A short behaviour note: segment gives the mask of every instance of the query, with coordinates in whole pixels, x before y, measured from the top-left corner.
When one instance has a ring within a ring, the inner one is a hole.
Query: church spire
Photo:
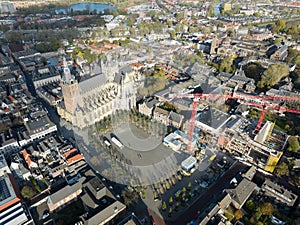
[[[69,69],[67,64],[66,59],[67,58],[63,57],[63,68],[64,66],[63,71],[63,82],[69,84],[74,80],[71,74],[70,69]]]

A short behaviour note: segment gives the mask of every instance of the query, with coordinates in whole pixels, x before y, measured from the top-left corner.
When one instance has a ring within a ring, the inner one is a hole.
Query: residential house
[[[83,184],[83,188],[84,194],[81,199],[82,199],[84,207],[87,213],[81,217],[85,225],[90,225],[95,224],[99,225],[114,224],[117,219],[125,212],[126,207],[123,203],[119,202],[105,186],[96,175],[91,179]]]
[[[237,176],[231,180],[230,184],[233,188],[232,189],[228,189],[222,192],[221,197],[217,204],[211,208],[211,209],[199,224],[204,225],[218,225],[231,224],[225,216],[225,212],[231,204],[232,205],[237,209],[240,209],[256,188],[256,185],[252,182],[245,178],[242,178],[238,173]],[[245,173],[251,173],[252,169],[251,168]]]
[[[0,153],[4,154],[5,155],[11,154],[11,153],[19,151],[19,145],[17,140],[12,133],[11,129],[8,130],[1,133],[0,134]]]
[[[204,64],[200,64],[197,62],[193,64],[186,69],[186,73],[192,77],[193,77],[194,80],[198,82],[205,82],[208,76],[213,73],[213,68],[210,67]]]
[[[30,120],[25,123],[26,130],[28,131],[30,138],[28,141],[30,142],[34,140],[40,139],[40,138],[44,137],[49,134],[57,131],[57,126],[47,117],[49,116],[43,116],[43,117],[35,119],[32,119]]]
[[[261,188],[264,193],[268,196],[272,197],[276,200],[285,204],[288,206],[292,207],[295,203],[298,197],[298,196],[285,188],[284,187],[277,184],[268,179],[266,179]]]
[[[52,212],[56,210],[58,210],[64,207],[77,199],[77,198],[82,192],[82,183],[78,181],[78,182],[72,185],[68,185],[54,193],[48,196],[47,200],[47,204],[49,208],[50,212]]]
[[[175,98],[172,100],[172,104],[177,108],[180,110],[191,110],[193,102],[193,99],[185,98]]]
[[[243,208],[242,207],[246,201],[250,196],[252,194],[256,187],[256,184],[244,178],[234,189],[229,189],[225,191],[231,196],[233,206],[237,209]]]
[[[9,167],[8,166],[8,165],[5,159],[4,155],[0,154],[0,176],[2,176],[6,174],[6,173],[10,173],[11,172]]]
[[[25,167],[22,163],[18,162],[12,162],[10,166],[10,170],[11,170],[13,175],[16,179],[25,180],[29,180],[29,179],[32,175],[30,171],[26,168]]]
[[[166,125],[168,124],[168,120],[169,112],[166,110],[159,107],[156,107],[154,110],[153,117],[156,121],[160,122]]]
[[[22,152],[23,157],[29,169],[35,168],[39,168],[38,167],[37,163],[32,160],[30,154],[29,155],[26,149],[25,148]]]
[[[135,225],[140,225],[144,224],[137,218],[137,216],[133,213],[129,215],[116,225],[130,225],[128,224]]]
[[[138,105],[138,109],[140,113],[145,115],[149,117],[150,118],[152,118],[153,112],[155,107],[159,102],[157,98],[155,97],[151,97],[147,98],[143,101],[144,102]]]
[[[171,111],[169,114],[168,119],[168,125],[172,126],[179,129],[179,127],[180,129],[183,123],[184,117],[184,116],[175,112]]]
[[[38,68],[36,68],[32,73],[33,81],[35,88],[45,85],[49,83],[59,81],[61,80],[61,76],[58,70],[56,70],[54,66],[50,66],[49,65]]]
[[[222,129],[223,129],[223,126],[230,120],[231,116],[215,108],[209,107],[202,111],[197,114],[195,120],[195,127],[200,129],[205,130],[210,133],[216,133]],[[188,123],[190,122],[189,121],[185,122]],[[187,125],[186,127],[189,127],[188,124]]]
[[[288,54],[288,50],[287,45],[280,43],[276,43],[276,44],[271,46],[267,51],[267,54],[271,60],[272,60],[284,61]]]

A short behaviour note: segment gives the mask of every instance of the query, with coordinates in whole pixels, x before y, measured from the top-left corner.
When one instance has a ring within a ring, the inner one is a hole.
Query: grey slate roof
[[[222,124],[226,122],[227,118],[228,120],[230,116],[227,114],[219,110],[210,107],[208,110],[201,111],[196,117],[196,120],[211,127],[215,129],[218,129]]]
[[[85,225],[92,225],[99,224],[103,223],[106,219],[116,216],[119,212],[124,210],[126,207],[125,205],[118,201],[115,201],[115,202],[93,216],[86,220],[84,222]]]
[[[97,63],[92,63],[91,66],[91,76],[93,76],[100,75],[102,72],[100,65]]]
[[[99,179],[98,177],[94,177],[84,184],[85,194],[81,197],[84,204],[87,208],[87,215],[84,216],[84,224],[90,225],[100,224],[108,219],[117,215],[118,213],[126,208],[126,206],[114,198],[112,194]]]
[[[154,111],[154,114],[161,114],[167,117],[169,114],[169,112],[168,111],[158,107],[156,107]]]
[[[158,99],[154,97],[152,97],[145,99],[144,104],[145,102],[145,104],[148,108],[152,108],[159,103]]]
[[[295,201],[297,200],[298,196],[293,193],[282,186],[279,185],[275,183],[268,179],[266,179],[262,186],[262,189],[266,191],[276,198],[281,200],[281,201],[286,203],[286,204],[291,206],[294,205]]]
[[[26,128],[27,127],[30,134],[33,134],[38,132],[49,128],[50,127],[55,126],[55,124],[49,120],[50,119],[46,116],[35,120],[28,121],[26,124]]]
[[[107,80],[106,76],[103,74],[98,74],[100,75],[93,76],[79,83],[79,86],[81,93],[84,93],[94,89],[100,86],[101,85],[105,84]]]
[[[183,119],[183,115],[179,114],[175,112],[171,111],[169,115],[169,120],[179,123],[181,123],[181,122]]]
[[[192,99],[184,98],[183,99],[179,98],[176,98],[171,101],[174,102],[176,104],[181,105],[185,107],[191,107],[191,106],[193,102],[193,101]]]
[[[186,72],[189,74],[195,74],[200,73],[205,76],[207,76],[212,72],[210,67],[204,64],[200,64],[197,62],[187,68]]]
[[[56,192],[50,195],[49,198],[50,198],[52,203],[55,204],[69,196],[77,191],[82,188],[82,183],[80,182],[76,182],[76,183],[72,185],[68,185]],[[82,181],[85,178],[81,178]]]
[[[100,181],[98,177],[95,177],[93,178],[85,184],[85,188],[86,187],[89,189],[96,199],[99,199],[103,197],[106,193],[106,188],[104,184]]]
[[[127,65],[125,66],[120,69],[120,73],[123,74],[129,73],[133,71],[133,70],[130,65]]]
[[[241,206],[242,206],[252,193],[256,187],[256,184],[246,179],[243,179],[237,186],[235,189],[228,189],[227,192],[228,193],[230,194],[231,198],[235,201]]]

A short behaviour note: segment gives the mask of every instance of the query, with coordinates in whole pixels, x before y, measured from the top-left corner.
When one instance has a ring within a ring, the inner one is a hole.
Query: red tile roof
[[[140,68],[138,67],[142,67],[145,65],[139,62],[134,62],[136,63],[132,63],[130,66],[133,68],[134,67]]]
[[[16,198],[8,202],[3,205],[0,205],[0,211],[3,211],[17,203],[21,201],[19,198]]]
[[[30,168],[30,167],[33,162],[31,159],[31,158],[26,149],[25,148],[22,152],[24,158],[29,168]]]
[[[72,164],[81,160],[85,158],[81,155],[79,154],[76,155],[68,159],[67,162],[68,165],[72,165]]]
[[[62,157],[67,158],[73,153],[78,151],[77,150],[76,148],[73,148],[68,151],[62,154]]]

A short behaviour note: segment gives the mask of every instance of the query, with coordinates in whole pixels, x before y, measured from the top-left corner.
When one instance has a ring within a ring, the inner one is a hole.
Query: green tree
[[[176,38],[176,34],[175,30],[171,30],[170,33],[170,35],[171,39],[175,39]]]
[[[184,186],[182,189],[182,193],[186,193],[186,188]]]
[[[45,57],[41,57],[40,60],[43,64],[44,65],[48,64],[47,63],[47,61]]]
[[[163,106],[161,107],[164,109],[168,111],[172,111],[177,112],[178,111],[174,105],[168,102],[165,102]]]
[[[235,31],[233,29],[230,29],[226,32],[228,32],[228,35],[229,37],[233,37],[235,35]]]
[[[282,176],[287,175],[289,174],[289,170],[288,165],[284,162],[280,163],[280,164],[276,166],[276,173],[278,176]]]
[[[270,88],[277,84],[281,79],[289,75],[289,70],[290,72],[288,65],[284,64],[274,64],[270,66],[269,66],[267,70],[265,70],[260,80],[257,85],[259,88],[263,88],[265,87]]]
[[[243,216],[243,212],[242,214],[241,210],[236,210],[238,211],[235,211],[234,215],[236,220],[238,220],[242,218]]]
[[[170,27],[174,24],[173,23],[171,20],[167,20],[166,25],[167,23],[168,27]]]
[[[227,56],[228,57],[223,58],[220,63],[219,68],[219,72],[224,72],[228,73],[232,72],[233,60],[231,57]]]
[[[175,199],[178,200],[179,200],[180,195],[177,191],[175,194]]]
[[[24,186],[21,191],[21,196],[22,194],[23,198],[27,199],[31,199],[33,196],[37,194],[35,190],[30,186]]]
[[[169,208],[168,216],[170,217],[171,216],[173,211],[172,208]]]
[[[182,12],[180,12],[176,14],[176,18],[180,20],[184,18],[184,13]]]
[[[283,19],[278,19],[272,27],[272,31],[275,33],[279,32],[283,32],[286,28],[286,21]]]
[[[300,69],[295,69],[293,72],[293,82],[295,89],[300,90]]]
[[[290,151],[294,152],[298,152],[300,147],[299,144],[299,142],[298,137],[294,136],[290,136],[288,140],[288,145],[287,150]]]
[[[138,199],[139,197],[136,191],[132,191],[127,188],[126,189],[122,191],[121,196],[123,197],[125,205],[128,206],[130,206],[138,202]]]
[[[254,64],[249,64],[244,71],[246,76],[246,77],[253,78],[257,83],[260,79],[262,71],[263,73],[263,68],[259,64],[253,63]]]
[[[146,198],[146,194],[145,190],[142,190],[142,198],[145,199]]]
[[[31,176],[29,179],[30,179],[30,181],[32,184],[35,190],[40,193],[42,190],[37,181],[34,177]]]
[[[181,204],[184,205],[185,203],[186,198],[183,196],[181,198]]]
[[[161,208],[164,212],[166,210],[167,206],[166,202],[164,201],[162,204]]]
[[[292,26],[287,29],[287,33],[291,35],[295,35],[299,33],[299,30],[297,26],[295,25]]]
[[[164,77],[165,76],[165,72],[161,69],[160,70],[156,70],[153,75],[155,77]]]
[[[288,55],[286,59],[287,62],[293,64],[297,64],[295,65],[300,66],[300,53],[299,51],[295,49],[289,48],[288,51]]]
[[[274,208],[272,204],[268,202],[266,202],[262,204],[261,209],[262,215],[266,216],[270,216],[274,211]]]
[[[248,200],[245,204],[245,206],[249,211],[253,212],[255,209],[255,202],[254,204],[253,200],[249,199],[251,200]]]
[[[191,182],[189,182],[187,188],[189,190],[191,190],[192,185]]]
[[[279,38],[275,38],[274,43],[275,44],[282,42],[282,38],[278,37]]]
[[[169,204],[170,206],[173,205],[173,200],[172,195],[169,199]]]
[[[257,207],[253,216],[254,217],[256,221],[260,221],[259,220],[262,215],[261,209],[259,206],[258,209]]]
[[[176,202],[175,209],[175,211],[177,211],[180,205],[179,202]]]
[[[300,175],[295,175],[293,178],[293,180],[294,184],[298,187],[300,187]]]

